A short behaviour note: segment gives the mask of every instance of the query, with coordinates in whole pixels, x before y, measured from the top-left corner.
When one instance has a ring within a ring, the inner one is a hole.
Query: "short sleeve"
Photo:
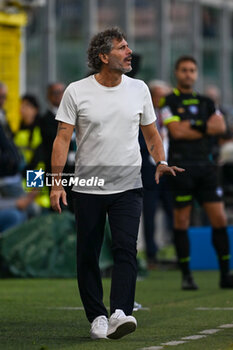
[[[156,121],[156,117],[152,101],[151,97],[150,92],[145,83],[144,85],[144,95],[143,112],[141,116],[140,125],[148,125]]]
[[[164,125],[167,125],[172,122],[176,121],[180,121],[181,118],[173,112],[172,106],[168,102],[166,97],[162,97],[159,103],[160,109],[160,114],[162,121]]]
[[[59,107],[56,116],[56,120],[64,122],[69,124],[74,125],[76,124],[77,112],[76,105],[73,94],[72,95],[73,90],[72,85],[69,85],[66,89],[65,91]]]

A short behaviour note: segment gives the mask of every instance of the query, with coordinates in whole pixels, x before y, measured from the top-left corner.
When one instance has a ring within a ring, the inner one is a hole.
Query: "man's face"
[[[65,88],[65,86],[61,83],[55,83],[57,84],[53,84],[49,89],[48,94],[48,99],[51,104],[56,107],[59,107],[61,101]]]
[[[177,81],[178,85],[182,88],[188,89],[192,88],[196,81],[198,76],[197,67],[192,61],[184,61],[179,64],[178,68],[175,72],[175,74]]]
[[[132,57],[132,51],[128,46],[128,44],[124,38],[122,41],[118,41],[115,39],[113,39],[113,47],[109,54],[107,55],[108,59],[108,63],[107,64],[110,70],[114,70],[119,71],[124,74],[130,72],[132,69],[131,63]]]
[[[6,100],[7,96],[7,91],[6,87],[1,87],[0,90],[0,108],[2,109]]]

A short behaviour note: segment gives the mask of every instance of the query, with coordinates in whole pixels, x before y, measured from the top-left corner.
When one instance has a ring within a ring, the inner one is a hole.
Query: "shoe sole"
[[[107,334],[107,338],[114,339],[119,339],[126,335],[131,333],[135,331],[136,329],[136,324],[133,322],[129,322],[131,321],[124,323],[121,325],[119,325],[113,333]]]
[[[90,336],[92,340],[104,339],[108,339],[106,335],[105,337],[103,334],[103,336],[92,334]]]

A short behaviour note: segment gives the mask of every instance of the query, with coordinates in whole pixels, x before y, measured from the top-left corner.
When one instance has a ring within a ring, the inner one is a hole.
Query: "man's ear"
[[[104,64],[108,64],[108,55],[106,54],[101,53],[100,52],[99,57]]]

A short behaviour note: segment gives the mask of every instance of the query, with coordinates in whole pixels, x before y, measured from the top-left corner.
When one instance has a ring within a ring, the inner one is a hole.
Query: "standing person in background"
[[[17,149],[12,140],[4,131],[3,127],[0,123],[0,233],[8,229],[9,228],[22,223],[28,218],[31,211],[30,208],[34,200],[37,195],[36,191],[31,192],[27,193],[24,192],[21,183],[21,177],[19,173],[20,163],[20,157],[18,153]]]
[[[218,86],[214,85],[207,85],[205,89],[204,94],[213,100],[215,104],[217,110],[219,110],[223,115],[225,119],[226,126],[227,128],[225,134],[217,138],[217,147],[231,139],[232,139],[233,135],[232,130],[230,130],[230,129],[228,118],[230,113],[231,115],[231,112],[228,107],[222,105],[221,100],[222,100],[221,96],[221,92]],[[219,153],[220,152],[216,152],[218,157]]]
[[[44,169],[44,159],[42,147],[42,139],[40,125],[40,108],[38,100],[34,95],[29,94],[25,94],[21,99],[20,112],[21,121],[19,129],[14,135],[14,141],[23,156],[24,160],[24,166],[21,170],[24,177],[26,181],[26,170],[33,170]],[[36,201],[40,208],[40,209],[44,208],[45,210],[50,207],[50,203],[48,194],[45,190],[40,192],[37,197]]]
[[[58,123],[55,118],[56,114],[62,98],[65,89],[65,85],[60,82],[56,82],[48,85],[47,90],[47,97],[48,105],[47,109],[45,113],[41,119],[41,131],[43,140],[42,144],[44,152],[46,172],[51,173],[51,160],[52,148],[53,144],[56,134]]]
[[[216,108],[212,100],[195,92],[193,88],[198,76],[197,61],[191,56],[183,56],[177,60],[175,67],[175,74],[177,82],[177,87],[173,92],[164,99],[161,108],[161,114],[164,124],[168,127],[170,141],[169,146],[169,164],[177,164],[186,168],[186,172],[179,177],[172,179],[172,188],[174,196],[174,239],[178,258],[182,274],[182,289],[187,290],[194,290],[198,288],[192,277],[189,265],[190,255],[189,246],[188,231],[193,200],[195,197],[203,207],[207,214],[212,227],[212,238],[214,246],[218,256],[220,271],[220,288],[233,288],[233,277],[230,273],[229,268],[230,255],[229,246],[229,241],[227,231],[227,224],[222,195],[222,191],[218,182],[218,169],[217,165],[213,160],[209,137],[225,133],[226,128],[223,116]]]
[[[9,160],[9,166],[13,160],[17,157],[17,171],[8,173],[7,166],[2,165],[0,173],[0,192],[2,196],[16,197],[24,194],[22,183],[22,177],[19,170],[22,168],[24,163],[17,150],[15,147],[13,140],[13,134],[9,126],[5,110],[5,103],[7,99],[8,90],[4,83],[0,82],[0,121],[2,137],[1,138],[1,158],[6,157],[7,161],[7,155],[6,149],[9,148],[3,145],[5,144],[4,140],[5,138],[9,140],[9,143],[13,145],[11,149],[13,150],[14,156],[8,156],[11,160]]]
[[[29,94],[25,94],[21,99],[20,110],[20,117],[21,119],[19,128],[14,135],[14,141],[17,146],[23,155],[25,164],[25,169],[35,169],[40,168],[43,161],[42,144],[42,140],[40,126],[40,114],[39,116],[40,108],[39,103],[37,98],[33,95]]]
[[[21,175],[19,171],[21,164],[21,157],[13,141],[11,133],[7,133],[4,129],[4,123],[0,125],[0,233],[8,229],[25,221],[31,215],[34,200],[37,195],[36,191],[25,193],[22,186]]]
[[[220,166],[220,174],[221,184],[223,188],[225,205],[229,215],[229,221],[232,220],[232,216],[233,190],[233,112],[231,106],[222,106],[222,98],[220,89],[215,85],[207,85],[205,89],[205,94],[212,99],[215,103],[217,107],[224,116],[227,129],[225,133],[219,137],[216,137],[211,140],[214,151],[214,155],[215,159],[219,162]]]
[[[40,122],[42,138],[42,145],[45,163],[45,169],[46,173],[51,173],[51,159],[53,143],[55,139],[58,125],[58,122],[55,118],[65,89],[65,85],[61,82],[56,82],[48,85],[47,92],[48,107],[46,112],[42,117]],[[75,153],[75,133],[73,133],[70,145],[66,164],[63,172],[69,174],[74,173]],[[71,186],[66,187],[68,206],[69,210],[73,211],[73,208],[71,194]],[[69,176],[66,177],[69,179]]]
[[[168,173],[173,175],[182,170],[175,167],[170,168],[165,161],[165,157],[162,142],[154,123],[156,119],[149,91],[144,82],[128,77],[124,74],[131,70],[131,59],[132,51],[128,46],[125,37],[118,28],[112,28],[99,33],[91,40],[88,51],[89,67],[98,73],[69,85],[64,94],[56,118],[59,122],[57,135],[53,145],[52,160],[52,171],[59,174],[63,169],[67,156],[71,137],[75,126],[77,141],[76,168],[76,178],[82,179],[82,183],[91,177],[96,176],[104,181],[94,186],[90,187],[77,184],[73,187],[76,219],[77,225],[77,270],[79,290],[88,320],[91,322],[91,338],[109,338],[116,339],[134,331],[137,324],[136,319],[131,315],[133,310],[137,272],[136,253],[136,246],[142,202],[142,186],[140,173],[141,159],[138,138],[139,126],[141,128],[149,150],[157,165],[155,178],[157,182],[163,174]],[[108,214],[112,237],[112,249],[114,261],[110,301],[110,310],[111,316],[108,322],[108,312],[103,302],[103,291],[99,265],[99,257],[103,238],[106,214]],[[61,213],[60,200],[66,204],[66,195],[62,186],[54,186],[50,194],[52,208]]]
[[[226,126],[226,132],[223,134],[219,136],[215,136],[210,139],[211,144],[213,149],[213,156],[216,161],[219,159],[219,155],[221,146],[223,144],[232,138],[232,134],[230,131],[227,119],[228,115],[227,116],[228,111],[222,106],[221,101],[221,92],[217,85],[207,85],[205,89],[204,94],[211,99],[212,99],[216,107],[216,109],[220,111],[224,118]]]
[[[4,107],[7,97],[8,91],[7,86],[2,82],[0,82],[0,126],[1,124],[3,128],[5,133],[7,133],[8,136],[12,136],[12,133],[8,124],[6,114]]]
[[[155,215],[159,205],[161,203],[166,215],[166,221],[168,229],[172,232],[172,197],[167,185],[167,181],[165,177],[163,177],[158,185],[154,180],[154,174],[156,170],[156,164],[148,151],[142,132],[140,130],[139,138],[142,160],[142,170],[143,194],[143,225],[145,242],[147,263],[149,268],[153,268],[156,266],[157,262],[156,254],[158,249],[154,238],[155,236]],[[148,83],[152,99],[153,104],[157,118],[156,123],[157,128],[162,138],[166,155],[167,151],[167,133],[162,123],[159,111],[159,103],[162,98],[171,92],[171,87],[166,82],[155,80]]]

